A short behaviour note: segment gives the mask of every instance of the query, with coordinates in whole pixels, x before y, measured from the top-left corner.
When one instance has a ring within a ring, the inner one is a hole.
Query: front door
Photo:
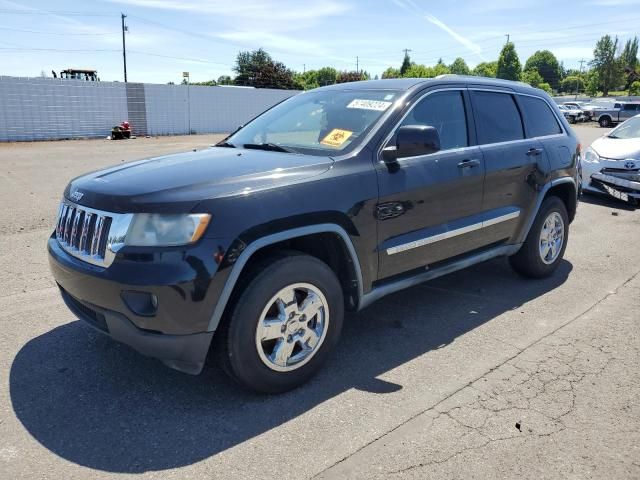
[[[403,118],[394,128],[394,133],[384,146],[395,144],[395,131],[402,125],[423,125],[436,127],[440,135],[441,151],[432,154],[398,159],[396,168],[391,168],[381,161],[377,163],[377,169],[380,195],[376,211],[378,226],[379,280],[431,264],[473,249],[477,243],[475,226],[480,221],[483,196],[484,162],[481,150],[475,144],[468,94],[464,88],[431,91],[426,94],[410,108]]]

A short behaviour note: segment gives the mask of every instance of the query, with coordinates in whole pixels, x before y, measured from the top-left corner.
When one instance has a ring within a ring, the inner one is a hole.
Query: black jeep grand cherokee
[[[508,256],[515,270],[532,278],[550,275],[562,259],[577,204],[577,166],[581,148],[563,116],[545,92],[518,83],[469,77],[446,76],[428,80],[402,79],[341,84],[302,93],[265,112],[212,149],[138,161],[73,179],[65,191],[56,228],[48,242],[51,268],[67,305],[76,315],[108,335],[179,370],[194,374],[201,372],[210,348],[230,375],[249,388],[265,392],[281,392],[299,385],[317,371],[339,339],[344,310],[357,310],[390,293],[494,257]]]

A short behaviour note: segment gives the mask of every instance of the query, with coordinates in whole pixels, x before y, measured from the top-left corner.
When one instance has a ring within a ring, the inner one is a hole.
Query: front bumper
[[[640,168],[636,169],[623,169],[624,161],[608,160],[602,160],[597,163],[582,162],[583,184],[583,190],[593,192],[606,193],[615,198],[625,201],[632,199],[640,199]]]
[[[126,260],[112,265],[107,269],[88,264],[70,255],[61,248],[53,235],[48,242],[50,268],[59,287],[64,301],[73,313],[99,331],[120,342],[128,345],[145,355],[157,358],[170,367],[191,374],[199,374],[204,365],[213,334],[207,327],[216,303],[205,279],[210,278],[212,274],[203,261],[194,263],[185,252],[180,252],[174,265],[169,254],[163,259],[148,259],[128,265]],[[141,304],[138,299],[151,298],[152,294],[156,300],[154,308]],[[198,265],[195,270],[189,265]]]

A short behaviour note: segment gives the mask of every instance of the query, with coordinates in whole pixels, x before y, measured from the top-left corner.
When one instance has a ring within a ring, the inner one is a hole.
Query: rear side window
[[[542,99],[526,96],[520,96],[519,99],[522,106],[527,123],[529,133],[531,137],[538,137],[562,133],[562,130],[556,118],[548,104]]]
[[[488,144],[523,139],[524,135],[522,120],[517,106],[515,100],[511,94],[479,91],[472,91],[473,106],[477,129],[479,144]]]

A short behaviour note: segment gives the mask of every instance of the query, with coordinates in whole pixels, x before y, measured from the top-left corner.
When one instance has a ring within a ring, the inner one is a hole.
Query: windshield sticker
[[[362,99],[353,99],[347,106],[347,108],[360,109],[379,111],[385,111],[393,103],[388,101],[382,101]]]
[[[324,145],[330,145],[328,146],[338,147],[342,146],[353,133],[352,131],[337,129],[333,129],[329,134],[325,136],[323,140],[320,143]]]
[[[387,94],[384,98],[384,100],[392,100],[394,96],[394,94]]]

